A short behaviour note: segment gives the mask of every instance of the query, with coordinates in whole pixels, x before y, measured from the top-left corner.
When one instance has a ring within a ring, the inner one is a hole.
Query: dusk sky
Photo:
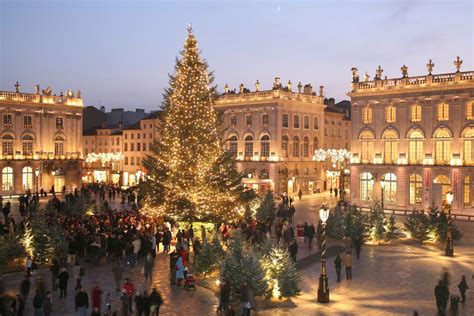
[[[19,80],[23,92],[33,92],[36,83],[43,89],[50,85],[55,93],[80,89],[86,105],[104,105],[108,110],[113,107],[156,109],[161,102],[163,90],[168,85],[168,73],[173,71],[176,56],[182,48],[186,35],[186,27],[191,22],[204,57],[215,72],[216,83],[221,92],[226,81],[231,88],[237,88],[241,82],[254,91],[254,80],[259,79],[263,88],[270,88],[274,77],[279,75],[284,83],[290,80],[296,85],[299,81],[312,84],[314,88],[324,85],[327,97],[335,97],[337,101],[348,98],[345,94],[350,90],[351,67],[358,67],[362,78],[366,70],[373,77],[376,67],[380,64],[389,78],[400,76],[400,67],[405,63],[409,68],[409,75],[426,75],[426,63],[431,57],[436,65],[433,73],[455,72],[453,60],[458,55],[464,60],[462,71],[474,70],[474,6],[472,0],[456,1],[339,1],[71,1],[0,1],[0,90],[14,90],[14,83]]]

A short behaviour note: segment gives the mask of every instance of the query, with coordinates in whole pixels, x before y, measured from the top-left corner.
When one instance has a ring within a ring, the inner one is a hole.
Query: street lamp
[[[329,295],[328,278],[326,272],[326,222],[329,216],[329,208],[323,205],[319,211],[319,216],[322,222],[322,231],[321,238],[322,236],[321,249],[321,272],[319,280],[318,295],[317,300],[321,303],[329,303]]]
[[[452,192],[447,192],[446,195],[446,200],[448,207],[448,221],[447,236],[445,254],[447,256],[453,256],[454,252],[453,242],[452,237],[452,226],[451,211],[451,207],[454,196]]]
[[[36,193],[38,193],[39,189],[39,177],[40,171],[39,169],[35,169],[36,183]]]
[[[382,212],[384,208],[384,191],[385,181],[383,178],[380,182],[381,188],[381,202]]]

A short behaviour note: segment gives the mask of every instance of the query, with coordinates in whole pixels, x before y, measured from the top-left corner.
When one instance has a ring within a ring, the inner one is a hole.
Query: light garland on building
[[[111,162],[115,162],[123,160],[124,156],[121,152],[117,152],[119,153],[89,153],[86,157],[85,161],[87,162],[85,163],[94,163],[98,161],[100,161],[103,167],[107,163]]]
[[[319,162],[324,161],[329,158],[330,160],[331,158],[332,165],[334,168],[336,167],[338,162],[341,162],[352,157],[352,153],[346,149],[329,149],[325,150],[323,149],[319,149],[315,151],[314,155],[312,159]]]

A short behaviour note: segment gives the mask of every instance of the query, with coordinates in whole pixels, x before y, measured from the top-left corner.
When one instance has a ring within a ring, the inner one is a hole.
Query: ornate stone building
[[[238,93],[229,90],[226,84],[224,94],[217,99],[215,107],[222,115],[222,124],[230,151],[236,156],[238,170],[244,173],[244,183],[261,193],[270,190],[280,193],[286,192],[291,195],[296,194],[300,189],[306,194],[324,190],[326,186],[324,164],[313,161],[313,154],[315,150],[323,147],[327,140],[323,132],[326,127],[325,118],[326,116],[322,86],[317,96],[312,90],[311,85],[302,86],[300,82],[297,87],[298,92],[293,92],[291,81],[285,88],[281,85],[280,78],[275,78],[272,90],[260,91],[260,82],[255,82],[255,91],[251,92],[241,84]],[[343,149],[348,139],[343,142],[342,135],[346,135],[345,129],[349,129],[349,125],[339,123],[345,120],[345,114],[341,111],[333,116],[328,122],[334,121],[333,130],[342,129],[341,136],[335,131],[335,136],[340,142],[331,141],[330,144]]]
[[[61,92],[60,96],[53,95],[49,87],[41,92],[38,85],[34,94],[20,92],[20,86],[17,81],[15,92],[0,91],[0,115],[3,121],[1,129],[2,149],[0,157],[1,187],[2,195],[20,194],[28,190],[34,191],[42,189],[49,192],[54,185],[56,191],[60,191],[65,185],[68,191],[80,186],[82,170],[81,166],[82,152],[82,120],[83,102],[79,91],[75,94],[69,89],[65,95]]]
[[[431,59],[427,65],[428,75],[408,77],[408,69],[405,65],[401,68],[402,78],[382,79],[383,69],[379,66],[374,80],[369,81],[367,74],[364,81],[359,81],[357,69],[353,67],[353,76],[352,91],[348,94],[352,99],[352,124],[351,201],[357,205],[368,206],[376,199],[381,201],[383,192],[384,207],[388,209],[425,209],[433,204],[440,207],[444,204],[446,193],[450,191],[454,194],[453,210],[459,213],[467,212],[473,214],[474,208],[474,71],[460,72],[462,62],[459,57],[455,60],[456,72],[445,74],[431,74],[434,66]]]

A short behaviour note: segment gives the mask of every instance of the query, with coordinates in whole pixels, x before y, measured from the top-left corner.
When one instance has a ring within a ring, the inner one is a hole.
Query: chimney
[[[306,84],[304,87],[304,94],[311,95],[313,94],[313,89],[311,84]]]
[[[100,109],[101,112],[104,113],[105,113],[105,106],[101,106]]]

